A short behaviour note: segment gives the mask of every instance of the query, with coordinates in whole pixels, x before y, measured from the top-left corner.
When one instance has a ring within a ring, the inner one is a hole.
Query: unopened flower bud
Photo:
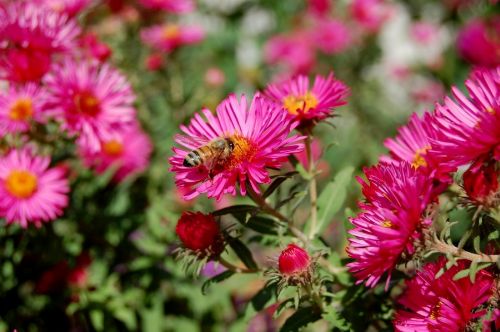
[[[211,214],[206,215],[200,212],[184,212],[178,222],[176,228],[176,232],[185,247],[194,251],[201,252],[207,252],[213,255],[219,255],[223,248],[222,243],[222,236],[219,225]]]
[[[309,255],[305,250],[298,246],[294,244],[289,244],[287,248],[283,250],[279,257],[279,269],[280,273],[287,276],[297,275],[309,270],[310,264],[310,259]]]
[[[499,173],[495,166],[495,163],[489,163],[479,164],[476,162],[463,174],[463,186],[469,198],[473,201],[488,205],[492,196],[495,194],[499,187],[498,178]]]

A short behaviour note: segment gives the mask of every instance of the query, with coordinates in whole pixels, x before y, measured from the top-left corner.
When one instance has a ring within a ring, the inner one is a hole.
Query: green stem
[[[453,245],[448,244],[438,240],[435,240],[433,244],[432,243],[432,248],[437,251],[444,254],[451,254],[456,257],[457,257],[471,261],[483,262],[487,262],[494,263],[499,261],[500,255],[489,255],[481,253],[482,254],[475,254],[456,247]]]
[[[304,285],[305,289],[312,300],[319,308],[322,312],[324,311],[324,307],[322,299],[318,292],[313,289],[312,285]]]
[[[249,197],[265,212],[288,224],[289,231],[301,241],[305,244],[308,244],[308,239],[306,235],[293,225],[293,221],[285,216],[275,209],[268,204],[262,196],[254,192],[252,188],[249,188],[248,191]]]
[[[306,139],[306,151],[309,167],[308,171],[310,176],[309,185],[309,192],[311,208],[311,212],[310,214],[311,218],[311,222],[308,237],[309,239],[313,239],[316,233],[317,223],[317,185],[315,176],[316,171],[314,158],[312,150],[312,141],[313,137],[309,134]]]

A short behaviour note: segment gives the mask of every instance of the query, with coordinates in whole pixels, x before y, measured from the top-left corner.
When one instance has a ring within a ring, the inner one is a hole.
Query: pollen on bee
[[[229,167],[232,168],[240,164],[243,160],[250,161],[254,158],[256,153],[256,149],[255,145],[251,141],[244,137],[238,134],[236,134],[230,137],[234,145],[234,149],[233,149],[231,158],[229,163]]]

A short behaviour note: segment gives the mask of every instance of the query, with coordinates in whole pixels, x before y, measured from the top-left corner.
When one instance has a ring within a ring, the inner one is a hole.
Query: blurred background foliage
[[[265,282],[260,275],[237,275],[211,287],[202,295],[201,286],[212,273],[206,270],[200,278],[186,276],[172,253],[178,245],[174,231],[177,220],[183,210],[208,211],[245,199],[228,198],[216,204],[203,198],[187,202],[182,200],[175,187],[167,162],[179,124],[188,122],[191,116],[205,106],[212,109],[230,92],[251,94],[263,88],[278,75],[281,67],[265,63],[262,51],[267,40],[275,34],[293,31],[314,23],[315,18],[306,18],[307,2],[303,0],[199,0],[195,12],[180,16],[146,12],[134,1],[126,1],[124,9],[113,13],[105,3],[99,2],[80,18],[84,28],[95,33],[113,49],[112,61],[130,80],[138,97],[136,104],[140,121],[153,140],[154,150],[148,171],[118,184],[110,182],[114,170],[97,177],[75,161],[70,205],[63,218],[39,228],[0,227],[0,331],[110,331],[139,330],[148,332],[167,331],[274,331],[284,322],[287,312],[273,320],[267,297],[254,297]],[[376,163],[381,154],[387,153],[383,146],[384,139],[395,135],[397,127],[405,122],[411,112],[429,109],[454,85],[461,85],[470,68],[457,54],[455,43],[457,30],[473,17],[492,16],[497,8],[490,1],[468,1],[468,6],[452,7],[452,1],[411,0],[390,2],[396,11],[378,32],[357,38],[347,50],[335,55],[318,54],[311,74],[326,74],[331,71],[351,88],[349,103],[340,109],[331,126],[321,123],[316,129],[323,151],[321,191],[329,179],[346,167],[353,166],[357,176],[363,167]],[[201,24],[208,34],[201,44],[182,47],[164,57],[162,66],[157,70],[148,70],[146,63],[153,50],[141,44],[140,28],[165,20]],[[351,301],[345,308],[357,308],[343,313],[354,324],[351,329],[361,331],[376,320],[380,331],[389,329],[392,309],[388,299],[396,294],[385,294],[381,288],[360,295],[359,287],[353,286],[346,290]],[[338,254],[332,254],[332,264],[339,267],[344,256],[346,217],[354,213],[360,189],[350,172],[344,188],[346,197],[322,237]],[[422,48],[422,58],[398,58],[399,64],[391,56],[410,41],[402,34],[398,37],[394,30],[407,29],[406,25],[422,20],[431,22],[444,31],[444,36],[431,45],[413,47]],[[347,329],[332,312],[326,319],[307,328],[312,331],[327,330],[335,326]],[[252,253],[263,264],[280,251],[279,244],[269,240],[267,249]],[[348,1],[336,1],[332,13],[336,18],[347,19]],[[207,69],[221,70],[225,79],[221,85],[207,82]],[[74,282],[60,279],[61,272],[76,270],[81,278]],[[402,79],[389,75],[400,64],[409,74]],[[72,145],[58,147],[58,152],[72,154]],[[351,277],[345,273],[343,283],[352,285]],[[430,62],[424,59],[431,52],[438,54]],[[417,90],[427,88],[422,97],[418,97]]]

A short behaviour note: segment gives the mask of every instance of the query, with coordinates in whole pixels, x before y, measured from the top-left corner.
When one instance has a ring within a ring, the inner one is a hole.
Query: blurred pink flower
[[[383,0],[354,0],[349,7],[351,16],[361,27],[369,32],[377,32],[385,22],[389,19],[392,14],[392,7]]]
[[[264,46],[264,58],[267,63],[271,65],[283,65],[285,71],[290,77],[298,74],[307,74],[314,65],[316,61],[315,54],[315,50],[307,32],[297,31],[289,35],[277,35],[269,39]]]
[[[439,27],[432,23],[423,21],[418,22],[414,22],[410,28],[410,34],[413,39],[418,43],[422,45],[427,45],[432,44],[436,42],[439,36]]]
[[[104,43],[100,41],[95,33],[87,33],[80,37],[79,43],[81,48],[89,57],[97,60],[101,62],[105,62],[112,55],[112,51],[109,46]]]
[[[205,73],[204,79],[206,84],[213,87],[217,87],[223,85],[225,81],[225,77],[224,73],[220,68],[214,67],[209,67]]]
[[[481,158],[500,160],[500,66],[494,69],[475,71],[465,83],[470,95],[470,100],[455,87],[452,89],[455,101],[447,97],[442,105],[436,105],[435,116],[437,138],[432,141],[432,148],[429,152],[433,158],[437,158],[444,165],[451,167],[456,167],[467,164]]]
[[[279,168],[289,155],[303,150],[302,138],[296,135],[289,137],[290,132],[297,125],[291,123],[288,119],[287,113],[275,105],[269,103],[257,93],[248,107],[245,95],[239,101],[235,95],[231,95],[218,106],[215,117],[207,108],[202,111],[207,120],[205,121],[199,114],[195,115],[188,126],[181,126],[181,130],[187,135],[177,135],[176,142],[186,149],[174,148],[174,156],[168,160],[172,166],[171,171],[174,172],[177,186],[189,188],[190,192],[185,195],[185,199],[191,199],[202,193],[206,193],[208,197],[214,197],[219,200],[226,193],[236,195],[238,184],[240,194],[246,195],[248,183],[254,191],[259,192],[258,184],[271,182],[267,167]],[[185,166],[185,158],[192,150],[196,150],[214,140],[223,138],[229,141],[230,155],[222,160],[218,160],[210,169],[203,163],[196,167]]]
[[[77,62],[68,59],[59,66],[55,68],[54,72],[47,76],[46,81],[51,94],[48,105],[56,118],[61,121],[64,129],[78,137],[78,144],[96,152],[101,148],[101,141],[109,138],[112,132],[121,130],[125,127],[131,125],[135,119],[135,110],[132,105],[135,97],[130,85],[125,77],[107,64],[100,65],[84,62]]]
[[[0,78],[6,79],[17,82],[40,80],[50,69],[53,55],[57,53],[65,53],[74,49],[75,39],[80,32],[77,22],[47,8],[27,1],[17,1],[10,4],[0,6]]]
[[[341,21],[334,19],[327,20],[318,20],[314,26],[310,29],[309,36],[313,41],[316,48],[327,54],[337,54],[342,52],[352,45],[352,37],[350,29]]]
[[[349,93],[349,88],[343,83],[335,78],[332,72],[326,78],[318,75],[315,79],[314,84],[310,88],[310,83],[307,76],[300,75],[293,79],[288,80],[280,84],[272,84],[267,87],[264,96],[286,110],[292,119],[299,121],[299,128],[307,128],[328,117],[332,116],[332,113],[335,108],[346,104],[346,98]]]
[[[192,0],[139,0],[139,3],[146,8],[156,10],[162,10],[173,13],[186,13],[192,11],[195,7],[195,2]]]
[[[162,68],[162,67],[164,63],[164,55],[160,53],[153,53],[149,55],[148,55],[145,61],[146,68],[150,71],[156,71]]]
[[[475,283],[467,276],[454,281],[455,274],[470,267],[470,262],[462,260],[457,261],[456,265],[452,265],[442,276],[436,279],[436,275],[447,261],[442,256],[437,262],[426,264],[417,274],[414,278],[406,281],[406,290],[398,301],[402,308],[397,311],[393,322],[396,330],[405,332],[424,331],[464,331],[486,313],[485,305],[494,294],[495,278],[491,273],[485,270],[481,270],[476,274]],[[493,307],[493,317],[500,315],[500,309]],[[487,326],[483,331],[491,331]]]
[[[457,40],[457,46],[459,54],[466,60],[474,65],[492,67],[500,65],[500,17],[495,15],[490,21],[477,19],[472,20],[465,25],[459,33]]]
[[[8,133],[27,132],[31,125],[31,121],[43,122],[44,118],[45,103],[47,99],[47,94],[44,89],[33,83],[28,83],[24,85],[17,86],[11,85],[8,90],[0,92],[0,135],[2,137]]]
[[[416,170],[407,161],[396,164],[379,163],[381,164],[364,170],[368,182],[358,179],[361,184],[366,203],[359,203],[362,211],[357,217],[349,219],[354,226],[349,232],[352,236],[349,240],[349,245],[346,251],[355,261],[347,265],[359,283],[364,282],[369,287],[374,287],[386,272],[387,273],[386,286],[387,290],[391,277],[391,273],[395,267],[404,257],[408,258],[415,253],[417,244],[422,238],[422,229],[428,227],[432,221],[423,218],[422,214],[431,200],[432,187],[432,179]]]
[[[30,223],[38,227],[44,222],[52,221],[62,214],[68,203],[69,184],[62,170],[58,168],[49,168],[50,158],[33,155],[29,149],[12,150],[6,155],[0,158],[0,217],[6,218],[7,224],[17,223],[25,229]]]
[[[330,11],[332,6],[331,1],[332,0],[307,0],[308,5],[307,9],[308,13],[318,16],[323,16],[327,15]]]
[[[31,2],[38,2],[38,3],[46,6],[50,9],[54,11],[59,13],[64,14],[70,17],[74,17],[84,10],[91,6],[94,0],[35,0]]]
[[[193,26],[183,26],[175,24],[163,24],[161,25],[157,25],[147,28],[142,29],[141,34],[141,38],[144,43],[160,51],[166,52],[170,52],[183,45],[197,44],[204,39],[205,33],[201,27]]]
[[[134,174],[142,172],[146,169],[149,164],[149,158],[152,151],[152,144],[149,138],[141,129],[134,125],[134,126],[112,134],[108,139],[101,140],[102,149],[96,152],[86,146],[80,147],[79,152],[83,159],[86,166],[94,168],[97,173],[101,174],[113,166],[117,167],[114,179],[119,182]]]

